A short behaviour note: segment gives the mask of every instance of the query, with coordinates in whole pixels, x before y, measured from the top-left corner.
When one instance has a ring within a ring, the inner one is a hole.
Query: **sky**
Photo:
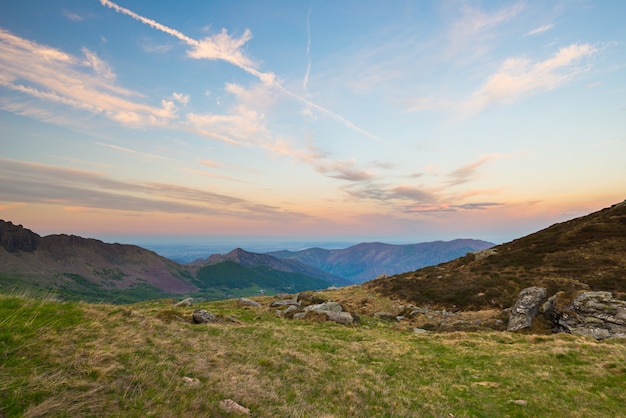
[[[378,240],[393,243],[472,238],[502,243],[625,200],[626,192],[626,2],[579,0],[555,1],[331,1],[227,0],[171,2],[128,0],[3,0],[0,4],[0,219],[20,224],[40,234],[65,233],[127,243],[150,240],[239,238],[359,241]]]

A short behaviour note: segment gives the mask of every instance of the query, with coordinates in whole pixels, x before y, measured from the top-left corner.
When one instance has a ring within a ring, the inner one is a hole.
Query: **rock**
[[[175,307],[187,307],[192,306],[193,302],[193,298],[187,298],[175,304]]]
[[[323,311],[342,312],[343,310],[342,306],[339,303],[330,301],[329,302],[325,302],[320,304],[316,304],[307,306],[303,309],[306,311],[316,310],[317,311]]]
[[[565,331],[574,334],[594,338],[600,340],[610,338],[626,338],[626,301],[619,300],[613,298],[611,292],[601,291],[587,291],[579,294],[573,301],[571,305],[563,309],[563,312],[557,313],[558,319],[557,324]]]
[[[21,225],[15,225],[11,222],[0,220],[0,247],[2,247],[9,252],[16,252],[18,251],[31,252],[35,251],[38,247],[42,239],[39,235],[25,228]]]
[[[297,295],[296,299],[300,304],[302,306],[307,306],[317,304],[321,304],[328,301],[322,297],[318,294],[311,292],[302,292]]]
[[[378,319],[389,321],[393,321],[396,319],[396,315],[392,313],[388,312],[381,311],[374,313],[373,316]]]
[[[270,304],[270,308],[277,307],[284,307],[292,305],[295,306],[300,306],[300,302],[293,300],[276,300],[278,301],[274,301]]]
[[[199,379],[195,378],[187,377],[189,376],[184,376],[183,379],[182,378],[184,384],[190,386],[199,386],[200,384],[200,383]]]
[[[293,319],[305,319],[305,317],[307,313],[305,312],[298,312],[293,315]]]
[[[249,415],[251,410],[240,405],[236,402],[230,399],[220,401],[219,405],[222,410],[227,413],[236,414]]]
[[[511,309],[507,331],[513,332],[530,327],[534,318],[537,314],[542,300],[546,297],[547,292],[546,288],[532,287],[521,290],[514,305]]]
[[[416,333],[427,333],[428,331],[422,328],[415,328],[412,330]]]
[[[322,322],[326,321],[330,321],[342,324],[351,324],[355,322],[355,318],[348,312],[341,312],[318,310],[310,310],[306,312],[303,312],[303,317],[298,314],[294,315],[294,319],[295,317]]]
[[[253,300],[246,298],[240,298],[239,297],[238,302],[240,305],[256,307],[260,307],[263,306],[259,303]]]
[[[197,324],[208,323],[213,323],[217,321],[217,320],[216,316],[209,312],[205,310],[195,310],[192,315],[193,322]]]

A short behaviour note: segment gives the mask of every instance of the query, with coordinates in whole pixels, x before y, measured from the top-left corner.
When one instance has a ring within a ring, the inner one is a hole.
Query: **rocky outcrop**
[[[511,332],[520,330],[531,327],[532,321],[538,313],[542,300],[546,297],[547,291],[545,288],[535,287],[530,287],[520,291],[517,299],[514,305],[511,309],[507,331]]]
[[[269,308],[284,308],[276,310],[276,314],[282,317],[293,319],[303,319],[315,321],[329,321],[344,324],[352,324],[358,321],[358,317],[349,312],[344,311],[342,305],[336,302],[326,300],[318,294],[310,292],[304,292],[297,295],[292,299],[278,300],[271,303]]]
[[[610,292],[602,291],[590,291],[583,292],[576,296],[572,303],[561,311],[559,316],[557,312],[557,324],[563,331],[578,335],[590,337],[600,340],[611,338],[626,338],[626,301],[615,299]]]
[[[0,246],[9,252],[23,251],[27,252],[31,252],[36,250],[41,239],[39,235],[25,228],[21,225],[15,225],[11,222],[0,220]]]
[[[195,310],[192,315],[193,324],[194,323],[198,324],[209,323],[213,323],[217,322],[217,317],[213,314],[212,313],[205,310]]]

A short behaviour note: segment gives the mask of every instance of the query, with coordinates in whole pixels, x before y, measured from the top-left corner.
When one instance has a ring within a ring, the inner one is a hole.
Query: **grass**
[[[248,408],[255,417],[376,417],[441,416],[582,417],[624,416],[626,397],[626,340],[597,341],[569,335],[525,335],[494,332],[415,333],[397,329],[390,323],[363,316],[358,326],[288,320],[277,317],[271,309],[239,306],[233,299],[184,308],[175,308],[166,300],[121,306],[54,301],[20,296],[0,296],[0,416],[224,416],[235,416],[219,408],[220,400],[231,399]],[[197,326],[178,318],[189,319],[194,309],[206,309],[223,318],[233,316],[239,321]],[[266,307],[270,298],[260,298]],[[198,380],[187,384],[185,377]]]

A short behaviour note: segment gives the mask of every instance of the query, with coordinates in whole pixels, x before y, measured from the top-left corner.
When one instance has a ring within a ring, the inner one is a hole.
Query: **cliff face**
[[[12,253],[18,251],[32,252],[37,249],[41,241],[41,237],[37,234],[28,229],[25,228],[21,225],[15,225],[11,222],[0,220],[0,245],[7,251]]]

